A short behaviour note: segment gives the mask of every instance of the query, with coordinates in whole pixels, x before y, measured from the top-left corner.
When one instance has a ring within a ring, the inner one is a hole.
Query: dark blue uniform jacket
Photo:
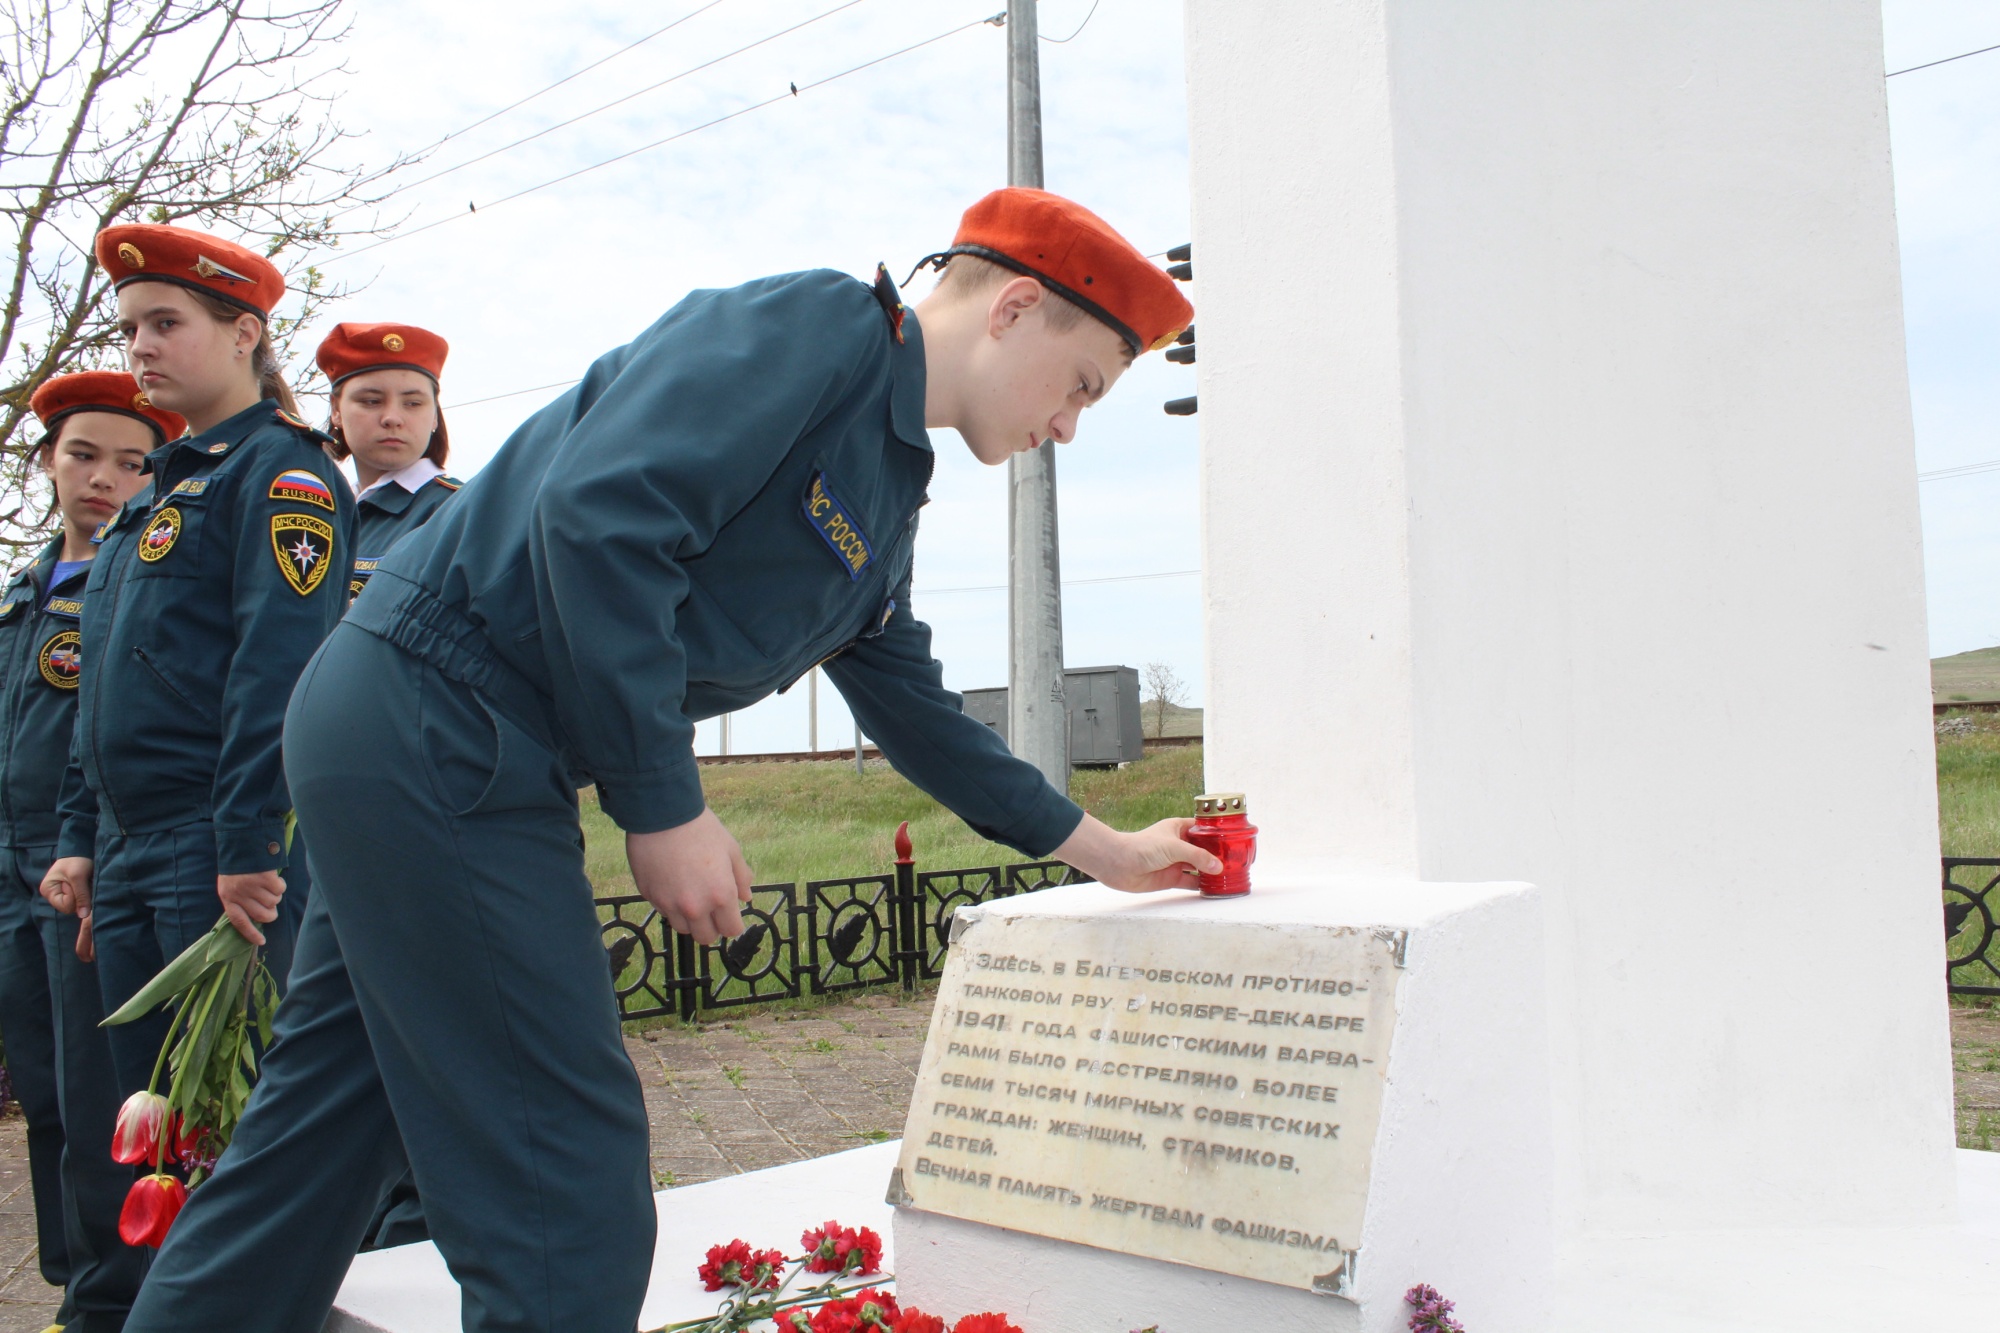
[[[934,460],[924,425],[925,359],[914,316],[900,345],[870,288],[845,274],[813,270],[690,295],[633,342],[598,359],[580,384],[523,424],[453,502],[382,561],[353,615],[423,591],[475,625],[497,655],[535,688],[565,759],[596,782],[602,806],[622,828],[645,833],[684,824],[705,807],[692,745],[696,720],[742,708],[793,683],[821,660],[860,722],[899,770],[983,834],[1035,856],[1049,853],[1077,827],[1082,811],[1007,750],[992,729],[965,716],[910,605],[912,550]]]
[[[17,847],[52,846],[57,842],[60,824],[58,804],[76,718],[81,659],[79,628],[87,569],[77,571],[57,587],[48,586],[64,542],[59,534],[30,566],[13,577],[0,597],[0,845]]]
[[[398,540],[422,525],[456,494],[463,483],[447,475],[432,478],[413,493],[395,482],[381,487],[357,502],[353,568],[349,596],[357,596],[376,567]]]
[[[209,819],[215,827],[219,874],[253,873],[286,866],[284,825],[291,806],[282,770],[280,744],[285,709],[300,672],[345,609],[354,505],[344,478],[322,448],[323,435],[282,415],[268,399],[198,436],[183,437],[148,455],[153,484],[107,525],[87,585],[81,637],[86,658],[75,744],[76,766],[65,786],[61,855],[91,855],[100,817],[118,834],[153,833]]]

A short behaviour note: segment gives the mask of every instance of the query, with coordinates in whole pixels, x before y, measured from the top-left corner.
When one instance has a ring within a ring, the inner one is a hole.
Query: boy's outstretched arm
[[[1196,889],[1199,873],[1220,874],[1224,868],[1220,860],[1211,853],[1183,839],[1186,829],[1196,821],[1190,818],[1168,818],[1135,832],[1119,832],[1086,813],[1074,832],[1054,852],[1052,857],[1076,868],[1106,886],[1128,892],[1150,892],[1173,888]]]

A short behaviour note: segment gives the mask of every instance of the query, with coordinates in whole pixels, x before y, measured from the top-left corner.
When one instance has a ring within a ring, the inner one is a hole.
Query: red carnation
[[[886,1292],[870,1288],[822,1306],[811,1318],[809,1327],[813,1333],[866,1333],[870,1330],[892,1330],[901,1313],[893,1296]]]
[[[170,1228],[187,1199],[187,1191],[180,1179],[164,1174],[152,1174],[135,1181],[121,1210],[118,1234],[127,1245],[156,1247],[162,1244]]]
[[[968,1315],[959,1320],[953,1328],[952,1333],[1024,1333],[1021,1329],[1009,1322],[1007,1315],[988,1312]]]
[[[711,1246],[708,1250],[705,1262],[698,1267],[697,1275],[702,1281],[707,1291],[714,1292],[729,1286],[740,1286],[751,1259],[751,1251],[747,1242],[739,1238],[724,1245]]]
[[[942,1318],[914,1309],[904,1309],[891,1326],[892,1333],[945,1333],[945,1324]]]
[[[865,1227],[857,1229],[842,1227],[839,1223],[830,1220],[818,1228],[808,1230],[802,1237],[808,1271],[815,1273],[851,1273],[862,1277],[878,1272],[882,1253],[882,1241],[876,1233]]]

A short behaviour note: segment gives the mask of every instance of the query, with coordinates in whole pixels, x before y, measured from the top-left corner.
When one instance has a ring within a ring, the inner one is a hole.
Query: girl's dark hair
[[[436,401],[440,392],[440,385],[427,374],[423,377],[432,384],[436,424],[423,457],[441,468],[445,467],[449,451],[448,433],[441,406]],[[344,387],[354,376],[348,376],[332,386],[329,392],[329,422],[327,432],[335,442],[327,449],[336,461],[344,461],[351,455],[351,449],[344,436],[344,430],[330,419],[332,406],[337,402]]]
[[[252,355],[252,366],[262,398],[276,399],[281,408],[295,417],[299,416],[298,404],[285,378],[270,335],[268,321],[260,319],[260,337]],[[208,293],[189,287],[184,289],[218,322],[233,325],[242,315],[254,313]]]
[[[73,412],[58,417],[35,447],[35,455],[38,462],[49,475],[51,502],[43,521],[51,521],[60,511],[60,497],[53,477],[53,452],[59,443],[64,429],[77,413]],[[156,446],[165,443],[164,433],[157,424],[147,419],[146,423],[152,430]]]

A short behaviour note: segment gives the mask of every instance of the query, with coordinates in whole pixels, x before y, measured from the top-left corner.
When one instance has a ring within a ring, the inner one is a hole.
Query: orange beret
[[[114,290],[134,282],[166,282],[216,296],[265,320],[285,292],[284,277],[268,260],[243,246],[200,232],[159,224],[122,224],[106,228],[95,237],[95,258],[113,280]]]
[[[317,348],[316,361],[333,386],[362,371],[390,368],[414,369],[427,375],[434,383],[439,381],[449,348],[445,339],[418,326],[396,323],[344,323],[337,324]]]
[[[118,371],[89,371],[53,377],[40,385],[31,396],[31,408],[47,429],[52,431],[63,418],[80,411],[106,411],[145,421],[161,434],[162,443],[180,438],[188,425],[182,416],[154,405],[129,373]]]
[[[1040,190],[1012,187],[991,192],[965,212],[951,248],[926,263],[962,254],[973,255],[1034,278],[1100,320],[1123,338],[1135,355],[1168,345],[1192,322],[1194,311],[1173,280],[1098,216],[1068,199]]]

